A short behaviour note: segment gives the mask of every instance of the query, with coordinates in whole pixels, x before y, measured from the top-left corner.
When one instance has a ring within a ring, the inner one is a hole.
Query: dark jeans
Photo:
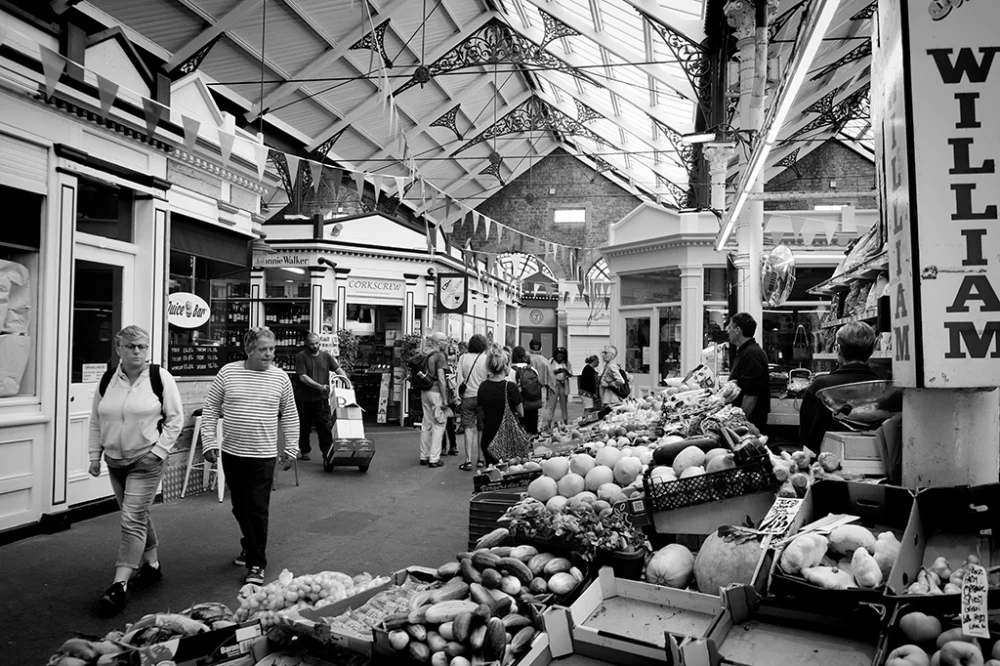
[[[537,435],[538,433],[538,418],[540,409],[524,409],[524,415],[522,421],[525,430],[528,434]]]
[[[241,546],[245,554],[247,567],[256,566],[266,567],[267,561],[265,553],[268,533],[269,504],[276,462],[276,458],[252,458],[237,456],[222,452],[222,462],[226,480],[231,492],[232,512],[240,527],[242,535]]]
[[[325,400],[298,400],[296,404],[300,423],[299,450],[303,455],[311,452],[310,434],[314,427],[318,436],[321,453],[326,456],[332,445],[333,437],[332,433],[333,419],[329,402]]]
[[[455,416],[447,419],[445,432],[448,445],[447,450],[453,451],[457,450],[456,431],[456,421],[458,420]]]

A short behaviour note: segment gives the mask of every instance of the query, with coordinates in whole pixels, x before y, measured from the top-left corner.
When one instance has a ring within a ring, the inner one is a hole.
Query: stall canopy
[[[300,140],[307,156],[323,157],[346,168],[388,176],[407,176],[416,171],[431,185],[473,208],[558,147],[642,198],[676,208],[687,207],[699,157],[682,136],[707,125],[699,113],[725,92],[706,84],[712,53],[708,44],[726,43],[728,63],[735,42],[711,38],[730,31],[721,10],[724,2],[713,0],[288,0],[91,0],[76,6],[103,22],[122,23],[137,33],[140,44],[167,61],[167,69],[175,74],[199,69],[214,81],[212,89],[246,109],[239,124],[266,123]],[[768,176],[792,165],[822,142],[835,136],[870,154],[871,131],[866,118],[873,0],[842,0],[781,131],[783,141],[772,150],[765,169]],[[783,88],[794,50],[800,46],[803,19],[823,0],[783,0],[773,4],[770,97]],[[730,178],[737,183],[742,165],[735,164]],[[443,209],[423,211],[440,222]]]

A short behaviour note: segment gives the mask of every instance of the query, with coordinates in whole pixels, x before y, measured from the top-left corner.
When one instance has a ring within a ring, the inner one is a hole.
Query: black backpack
[[[631,393],[631,389],[628,377],[623,368],[619,367],[619,373],[622,379],[622,384],[621,384],[612,388],[618,397],[624,399],[629,397]]]
[[[416,354],[408,360],[409,380],[412,386],[417,389],[423,391],[431,389],[435,384],[437,378],[431,375],[428,367],[429,363],[430,353]]]
[[[160,374],[160,366],[157,364],[149,364],[149,377],[151,388],[161,404],[161,418],[157,425],[158,432],[162,432],[162,427],[165,416],[162,411],[163,401],[163,387],[162,378]],[[106,370],[99,383],[99,394],[103,398],[110,382],[114,375],[118,369],[117,365]]]
[[[540,409],[543,404],[542,389],[538,373],[532,366],[528,365],[519,369],[516,374],[517,380],[521,395],[523,404],[525,409]]]

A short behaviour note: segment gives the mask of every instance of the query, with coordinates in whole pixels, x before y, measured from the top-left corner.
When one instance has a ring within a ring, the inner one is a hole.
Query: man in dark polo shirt
[[[300,459],[310,460],[311,445],[310,441],[311,431],[316,428],[321,452],[325,458],[332,445],[332,429],[334,417],[331,411],[329,385],[331,372],[343,376],[349,388],[351,383],[335,358],[327,352],[320,349],[320,340],[318,334],[310,333],[306,337],[305,348],[295,356],[295,372],[299,380],[295,386],[295,395],[300,427],[299,441]]]
[[[819,390],[844,384],[876,380],[881,379],[867,363],[872,354],[876,336],[874,329],[864,322],[851,322],[837,330],[835,347],[840,365],[836,371],[815,378],[804,394],[800,409],[800,443],[816,453],[821,453],[821,444],[826,432],[847,430],[818,399],[817,394]]]
[[[730,343],[737,349],[731,368],[729,379],[738,385],[740,393],[734,402],[735,405],[741,407],[750,422],[755,425],[762,434],[766,434],[767,421],[770,408],[770,393],[768,361],[766,354],[754,339],[757,323],[751,315],[745,312],[735,314],[730,321],[727,329]]]

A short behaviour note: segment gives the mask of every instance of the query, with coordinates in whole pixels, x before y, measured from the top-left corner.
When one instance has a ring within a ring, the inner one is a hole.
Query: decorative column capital
[[[726,173],[730,162],[735,152],[735,146],[732,144],[708,144],[703,149],[703,153],[704,157],[709,164],[711,174]]]
[[[756,25],[756,4],[754,0],[729,0],[723,9],[730,25],[734,30],[738,40],[750,39],[754,36]],[[778,0],[755,0],[759,2],[766,2],[767,6],[768,24],[772,15],[778,10],[779,4]]]

